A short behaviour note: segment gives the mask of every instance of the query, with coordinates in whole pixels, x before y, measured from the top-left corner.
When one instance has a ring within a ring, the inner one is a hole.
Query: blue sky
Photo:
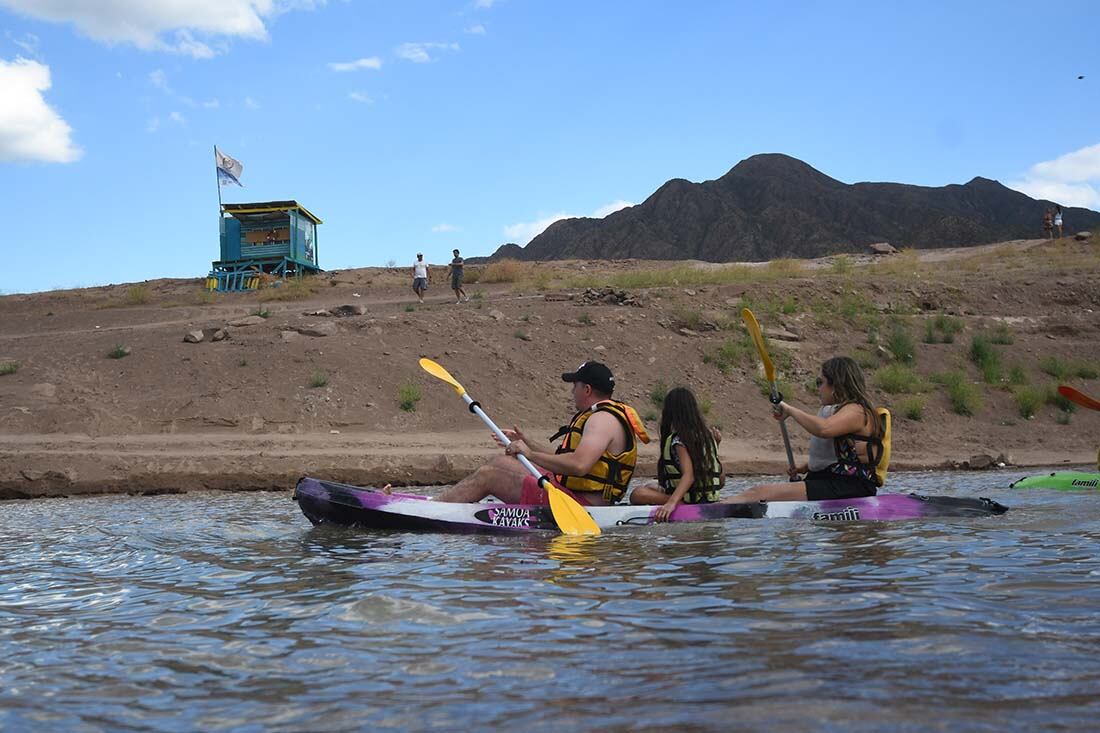
[[[557,217],[600,215],[643,200],[667,179],[711,180],[756,152],[785,152],[842,181],[892,181],[935,186],[987,176],[1039,197],[1100,209],[1100,5],[1090,2],[845,3],[635,2],[550,0],[359,1],[353,0],[0,0],[0,187],[7,210],[0,291],[8,293],[204,275],[218,254],[214,144],[243,163],[243,188],[222,188],[226,203],[295,198],[324,220],[318,234],[320,264],[326,269],[410,263],[419,250],[432,262],[445,262],[455,246],[467,256],[486,255],[507,241],[525,243]]]

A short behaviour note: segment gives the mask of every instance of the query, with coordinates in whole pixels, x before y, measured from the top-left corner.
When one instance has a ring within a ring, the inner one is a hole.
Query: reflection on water
[[[1003,489],[1016,475],[901,474],[894,483],[930,493],[989,496],[1014,508],[1005,517],[820,526],[785,519],[621,529],[596,538],[555,536],[487,537],[375,532],[311,527],[285,494],[225,494],[49,500],[4,504],[0,525],[0,728],[5,730],[344,731],[372,729],[687,730],[1014,730],[1091,728],[1100,712],[1100,495]]]

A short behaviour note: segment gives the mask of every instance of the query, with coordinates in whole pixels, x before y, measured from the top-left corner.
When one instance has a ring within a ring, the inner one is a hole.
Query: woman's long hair
[[[827,379],[833,390],[834,403],[838,409],[846,404],[853,403],[861,406],[871,423],[872,435],[880,437],[882,428],[878,417],[868,396],[864,375],[858,364],[849,357],[839,356],[826,360],[822,366],[822,375]]]
[[[668,436],[672,433],[678,434],[686,449],[692,462],[695,486],[701,485],[701,480],[716,458],[715,452],[716,448],[712,435],[703,418],[694,395],[688,388],[676,387],[669,391],[664,400],[660,428],[660,436],[662,451]]]

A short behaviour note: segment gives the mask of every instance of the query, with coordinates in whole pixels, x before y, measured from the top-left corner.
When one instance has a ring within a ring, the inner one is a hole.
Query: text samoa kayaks
[[[432,501],[426,496],[400,493],[386,494],[380,491],[306,477],[299,480],[293,495],[304,515],[315,524],[329,524],[369,528],[471,533],[507,533],[537,531],[556,531],[558,527],[548,506],[522,505],[483,502],[470,504]],[[682,504],[671,514],[670,522],[693,522],[740,518],[795,518],[827,522],[845,522],[875,520],[900,520],[930,517],[976,517],[1000,515],[1007,511],[1007,507],[988,499],[920,496],[916,494],[883,494],[878,496],[843,500],[762,502],[747,504]],[[600,528],[653,524],[657,506],[618,505],[605,507],[586,507]]]
[[[1010,488],[1023,489],[1048,489],[1072,491],[1081,490],[1095,490],[1100,489],[1100,473],[1092,472],[1060,471],[1020,479],[1010,484]]]

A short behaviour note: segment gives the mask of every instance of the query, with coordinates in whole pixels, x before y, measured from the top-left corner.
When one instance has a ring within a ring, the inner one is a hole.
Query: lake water
[[[1013,508],[1003,517],[830,526],[781,519],[621,529],[596,538],[452,536],[312,528],[286,493],[224,493],[7,502],[0,509],[0,730],[248,731],[477,730],[562,731],[673,730],[978,731],[1095,729],[1100,719],[1100,492],[1010,491],[1004,486],[1031,470],[976,474],[893,474],[892,489],[997,499]]]

